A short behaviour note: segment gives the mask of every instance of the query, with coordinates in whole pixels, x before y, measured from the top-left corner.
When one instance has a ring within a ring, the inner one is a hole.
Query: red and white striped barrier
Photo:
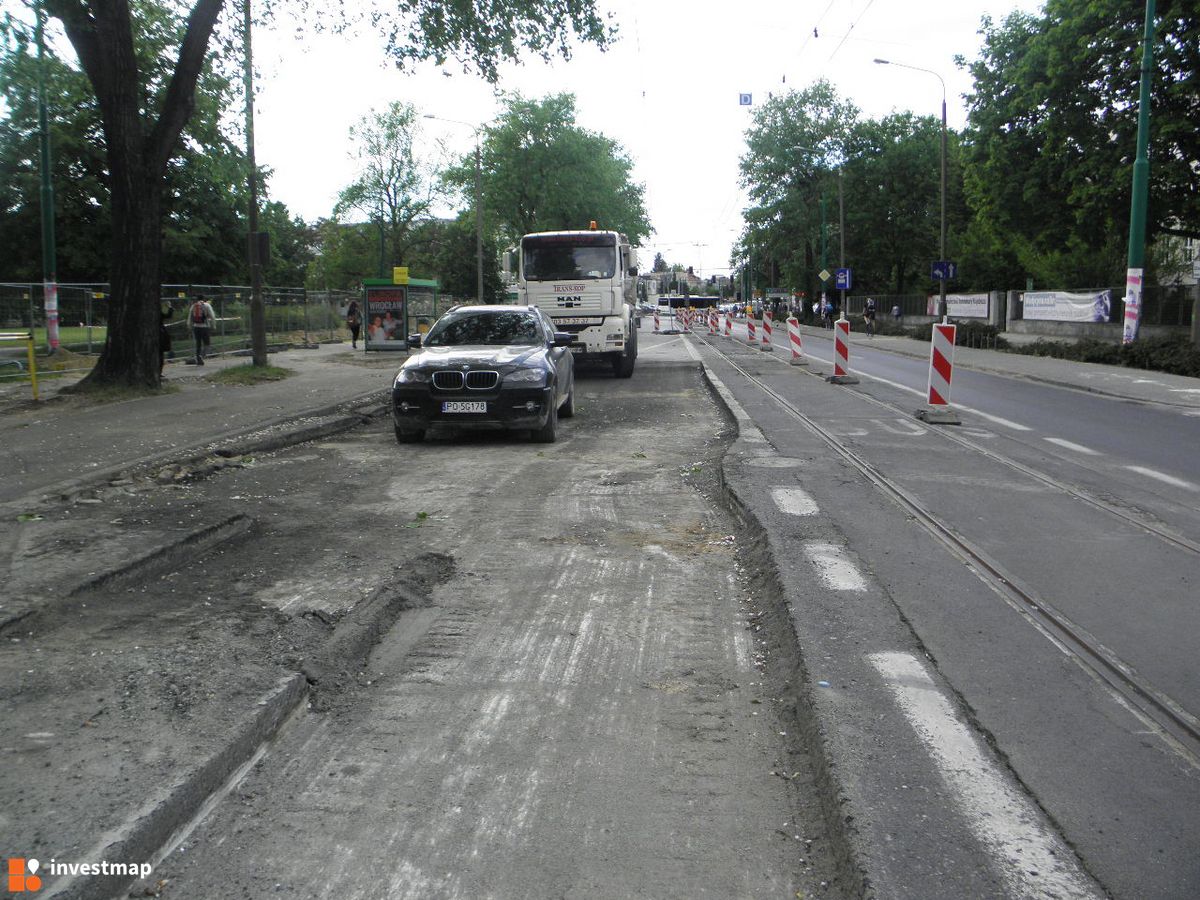
[[[755,319],[749,317],[747,321],[748,343],[752,346],[757,343]]]
[[[764,310],[762,324],[763,330],[760,350],[769,352],[773,352],[773,347],[771,341],[772,337],[773,317],[770,311]]]
[[[828,382],[839,384],[858,384],[858,379],[850,374],[849,357],[849,344],[850,322],[845,317],[834,322],[835,342],[834,375],[826,377]]]
[[[717,311],[714,309],[709,311],[709,335],[717,335],[719,328],[719,320]]]
[[[731,313],[726,313],[724,335],[727,339],[732,337],[732,329],[733,317]]]
[[[787,324],[791,357],[789,361],[789,365],[807,365],[807,361],[803,359],[802,352],[802,346],[799,320],[793,316],[787,319]]]
[[[933,326],[927,396],[928,408],[917,411],[916,416],[927,422],[938,424],[960,424],[960,420],[955,412],[949,406],[955,342],[956,338],[956,325],[947,323],[935,323]]]

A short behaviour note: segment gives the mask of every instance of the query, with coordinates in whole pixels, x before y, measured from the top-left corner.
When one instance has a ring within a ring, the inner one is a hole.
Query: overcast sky
[[[606,53],[579,47],[570,62],[533,60],[504,68],[497,88],[461,73],[459,65],[427,66],[405,76],[386,64],[378,36],[294,38],[287,29],[256,31],[255,58],[260,77],[256,117],[256,153],[259,164],[272,167],[271,196],[308,221],[330,214],[337,192],[355,178],[347,132],[362,116],[395,100],[411,103],[424,113],[480,124],[499,113],[496,91],[518,91],[530,98],[563,91],[576,94],[579,124],[618,141],[634,162],[634,178],[645,185],[646,204],[655,233],[643,244],[641,265],[648,269],[655,252],[706,274],[725,274],[747,201],[738,186],[738,167],[752,108],[739,105],[739,94],[750,93],[756,106],[773,93],[802,88],[825,76],[869,118],[900,110],[939,116],[943,89],[935,76],[871,62],[876,56],[937,71],[947,86],[949,127],[960,128],[966,120],[962,95],[970,90],[970,78],[953,63],[957,54],[974,60],[980,47],[979,24],[985,14],[1000,22],[1011,10],[1038,11],[1041,0],[766,0],[596,0],[600,8],[613,13],[621,29],[618,43]],[[471,129],[425,119],[418,143],[432,154],[440,140],[454,153],[468,153],[474,144]]]

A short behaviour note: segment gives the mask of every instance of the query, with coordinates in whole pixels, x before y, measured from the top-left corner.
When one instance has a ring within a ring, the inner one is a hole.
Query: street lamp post
[[[484,303],[483,274],[483,228],[481,154],[480,136],[478,127],[469,123],[456,120],[443,118],[432,114],[424,114],[424,118],[456,124],[471,128],[475,136],[475,189],[476,229],[477,303]]]
[[[941,75],[933,70],[907,64],[876,58],[873,63],[884,65],[891,65],[931,74],[938,79],[942,86],[943,94],[941,110],[940,191],[940,224],[939,261],[946,261],[946,204],[947,182],[947,98],[945,82]],[[939,282],[940,286],[938,314],[943,322],[947,322],[946,279],[945,272]]]

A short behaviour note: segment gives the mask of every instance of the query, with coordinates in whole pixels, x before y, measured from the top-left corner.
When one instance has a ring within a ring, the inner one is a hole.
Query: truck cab
[[[637,358],[637,323],[636,300],[637,264],[636,253],[625,236],[615,231],[596,230],[594,224],[590,230],[542,232],[526,234],[521,239],[517,277],[517,304],[537,306],[552,319],[556,330],[575,335],[570,348],[577,359],[608,359],[617,377],[631,377]]]

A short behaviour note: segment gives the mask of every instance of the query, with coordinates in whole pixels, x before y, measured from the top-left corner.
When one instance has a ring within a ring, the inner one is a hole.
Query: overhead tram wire
[[[844,44],[858,23],[866,14],[874,3],[874,0],[869,1],[857,18],[852,21],[844,36],[831,54],[828,61],[832,61],[833,59]]]

